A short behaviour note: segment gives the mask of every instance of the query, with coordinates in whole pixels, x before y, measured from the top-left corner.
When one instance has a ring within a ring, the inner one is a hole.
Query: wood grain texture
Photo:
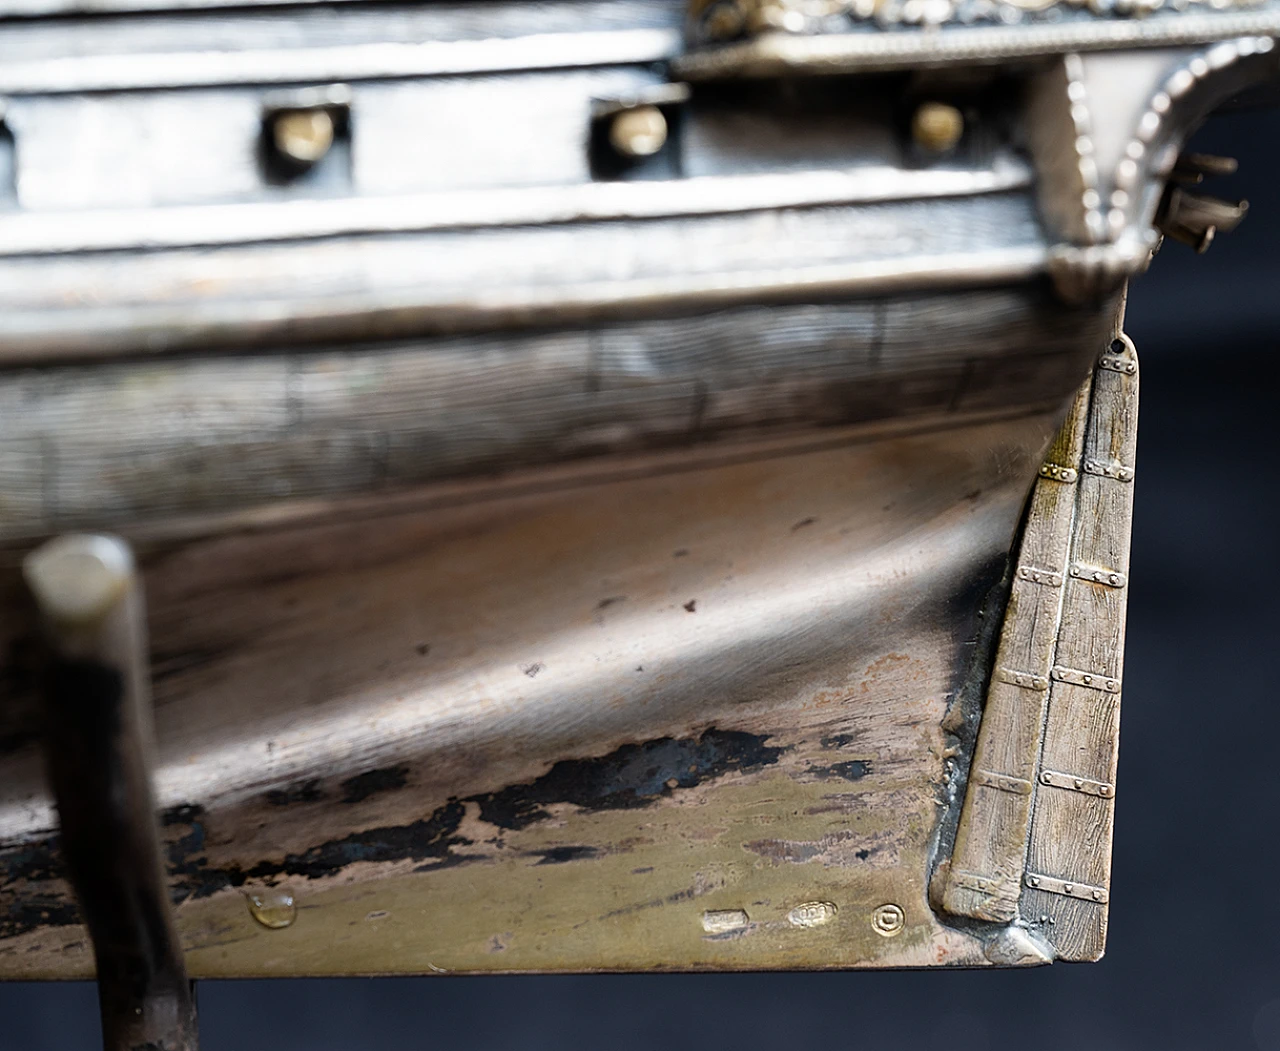
[[[1093,678],[1093,687],[1055,680],[1050,694],[1030,838],[1022,916],[1043,933],[1065,959],[1096,960],[1105,948],[1129,564],[1138,409],[1138,362],[1132,344],[1125,338],[1116,341],[1095,370],[1087,436],[1081,466],[1079,502],[1071,552],[1072,565],[1080,568],[1065,581],[1064,611],[1055,660],[1058,666],[1084,671]],[[1073,893],[1050,893],[1029,884],[1038,876],[1072,885]],[[1094,571],[1109,581],[1125,579],[1124,586],[1095,582]],[[1104,689],[1096,689],[1099,678],[1111,680]]]
[[[1033,491],[980,729],[971,764],[968,788],[954,847],[944,905],[949,912],[996,922],[1008,922],[1016,917],[1025,859],[1033,788],[1060,616],[1076,498],[1077,478],[1044,477],[1076,470],[1086,431],[1089,392],[1087,383],[1075,397],[1066,421],[1053,442]],[[1002,781],[1012,779],[1020,789],[1012,792]]]
[[[997,922],[1021,921],[1038,932],[1066,960],[1096,960],[1105,946],[1132,507],[1138,395],[1137,358],[1130,341],[1122,336],[1101,356],[1054,445],[1033,496],[948,874],[943,904],[951,912]],[[1008,668],[1020,671],[1023,685],[1013,684]]]

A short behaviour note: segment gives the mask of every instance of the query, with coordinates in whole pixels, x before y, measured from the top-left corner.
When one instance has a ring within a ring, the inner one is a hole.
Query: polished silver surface
[[[776,209],[976,196],[1029,188],[1032,174],[1024,161],[1009,155],[986,170],[948,168],[912,170],[875,166],[843,171],[800,171],[784,174],[709,175],[672,182],[615,182],[376,196],[117,209],[0,212],[0,255],[40,255],[300,240],[359,234],[402,233],[481,227],[515,226],[759,212]]]
[[[0,540],[75,528],[103,528],[254,510],[275,502],[338,498],[557,463],[596,460],[623,452],[707,446],[802,428],[878,423],[952,425],[975,416],[1053,409],[1080,368],[1079,342],[1085,332],[1100,340],[1106,313],[1061,310],[1040,288],[892,297],[873,302],[737,308],[694,319],[633,320],[576,332],[422,340],[381,347],[266,348],[261,354],[92,364],[0,373],[0,440],[12,451],[0,504]]]
[[[15,363],[211,347],[382,338],[602,320],[667,311],[713,310],[760,300],[807,301],[935,288],[960,288],[1022,281],[1043,272],[1046,250],[1031,204],[1024,194],[1010,193],[919,202],[804,208],[685,219],[654,219],[627,229],[603,223],[325,239],[298,251],[288,243],[146,252],[9,258],[0,262],[0,361]]]

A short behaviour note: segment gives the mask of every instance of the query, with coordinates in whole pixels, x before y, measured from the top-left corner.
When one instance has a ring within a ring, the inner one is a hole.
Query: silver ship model
[[[1165,234],[1202,248],[1244,211],[1193,186],[1230,163],[1181,153],[1186,136],[1211,109],[1277,78],[1280,2],[1263,0],[595,0],[257,4],[250,0],[0,0],[0,978],[82,978],[98,971],[111,1046],[195,1046],[187,976],[1026,965],[1101,957],[1106,936],[1138,391],[1138,358],[1122,327],[1123,294]]]

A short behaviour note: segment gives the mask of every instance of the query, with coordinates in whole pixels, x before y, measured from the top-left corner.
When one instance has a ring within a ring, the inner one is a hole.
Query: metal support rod
[[[142,593],[129,546],[115,537],[67,535],[49,542],[25,559],[24,576],[38,604],[50,652],[43,687],[46,765],[60,815],[62,855],[94,944],[104,1044],[108,1051],[195,1051],[197,1042],[195,1010],[165,881],[150,775],[153,736]]]

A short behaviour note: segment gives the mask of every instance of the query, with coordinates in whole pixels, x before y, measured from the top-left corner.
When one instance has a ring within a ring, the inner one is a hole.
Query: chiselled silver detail
[[[1107,461],[1096,458],[1086,458],[1082,466],[1085,472],[1092,475],[1104,477],[1123,482],[1131,482],[1134,478],[1135,473],[1133,468],[1114,461]]]
[[[951,883],[958,887],[984,894],[998,893],[1007,889],[1011,883],[1016,887],[1016,882],[1007,878],[986,876],[976,873],[952,870],[949,877]]]
[[[1033,785],[1030,781],[1019,777],[982,770],[975,770],[970,778],[979,785],[1018,795],[1027,795],[1031,793]]]
[[[1038,566],[1018,566],[1018,579],[1028,581],[1032,584],[1042,584],[1048,588],[1062,588],[1062,575],[1056,570],[1046,570]]]
[[[1274,51],[1276,29],[1258,29],[1214,37],[1220,42],[1189,59],[1169,74],[1149,100],[1147,109],[1138,120],[1134,134],[1112,176],[1116,194],[1121,195],[1111,215],[1111,236],[1118,239],[1126,227],[1139,218],[1144,224],[1153,220],[1153,215],[1136,216],[1132,209],[1144,199],[1143,187],[1164,179],[1170,172],[1176,160],[1176,149],[1152,150],[1170,137],[1170,125],[1181,119],[1176,112],[1174,103],[1190,94],[1200,83],[1243,60],[1266,55]],[[1102,368],[1110,368],[1105,359],[1099,363]],[[1154,201],[1148,200],[1147,207],[1154,207]],[[1132,368],[1126,367],[1123,371],[1133,374]],[[1233,35],[1240,39],[1225,39]],[[1211,43],[1207,38],[1199,43]]]
[[[1094,886],[1084,883],[1064,880],[1045,875],[1026,873],[1025,882],[1028,887],[1046,892],[1103,904],[1108,902],[1108,892],[1106,888]]]
[[[1064,301],[1075,304],[1086,302],[1115,291],[1130,277],[1142,271],[1149,262],[1159,236],[1153,231],[1140,238],[1129,238],[1120,243],[1078,245],[1074,244],[1056,244],[1049,250],[1047,269],[1057,292]]]
[[[1125,587],[1127,583],[1126,574],[1104,567],[1075,562],[1069,568],[1069,574],[1073,578],[1104,585],[1117,589]]]
[[[1098,367],[1102,369],[1132,375],[1136,374],[1137,368],[1136,362],[1123,356],[1107,354],[1100,357],[1098,361]]]
[[[1067,81],[1068,115],[1074,131],[1073,144],[1075,162],[1079,177],[1080,204],[1083,211],[1085,233],[1090,244],[1101,241],[1105,232],[1105,223],[1100,206],[1098,166],[1094,156],[1095,148],[1091,135],[1092,125],[1083,62],[1078,54],[1066,54],[1063,60]]]
[[[1111,693],[1119,693],[1121,689],[1121,683],[1119,679],[1097,673],[1078,670],[1059,665],[1055,665],[1050,671],[1050,675],[1053,680],[1058,681]]]
[[[1046,691],[1049,687],[1049,680],[1044,676],[1029,672],[1000,667],[994,673],[995,679],[1006,684],[1037,691]]]
[[[1040,477],[1064,483],[1074,483],[1078,477],[1077,469],[1053,463],[1047,462],[1042,464],[1039,470]]]
[[[925,62],[938,65],[990,62],[1054,54],[1198,45],[1236,38],[1280,35],[1280,11],[1269,9],[1252,12],[1188,13],[1160,18],[1123,20],[1073,19],[1028,28],[988,26],[924,32],[918,30],[812,36],[776,33],[710,50],[684,55],[672,64],[681,79],[705,80],[806,71],[829,73],[910,68]]]
[[[904,27],[921,27],[936,30],[949,25],[970,26],[986,24],[1013,26],[1023,23],[1044,26],[1070,19],[1080,22],[1101,22],[1137,19],[1168,8],[1181,12],[1192,6],[1202,10],[1247,9],[1265,6],[1265,0],[826,0],[814,4],[813,0],[695,0],[691,5],[690,35],[695,43],[718,43],[772,31],[800,35],[831,35],[853,28],[898,29]]]
[[[1075,776],[1051,770],[1043,770],[1040,775],[1040,784],[1075,791],[1104,798],[1114,798],[1114,786],[1109,783]]]
[[[1061,587],[1063,583],[1063,575],[1057,571],[1034,566],[1018,566],[1017,575],[1019,579],[1033,583],[1053,587]]]

